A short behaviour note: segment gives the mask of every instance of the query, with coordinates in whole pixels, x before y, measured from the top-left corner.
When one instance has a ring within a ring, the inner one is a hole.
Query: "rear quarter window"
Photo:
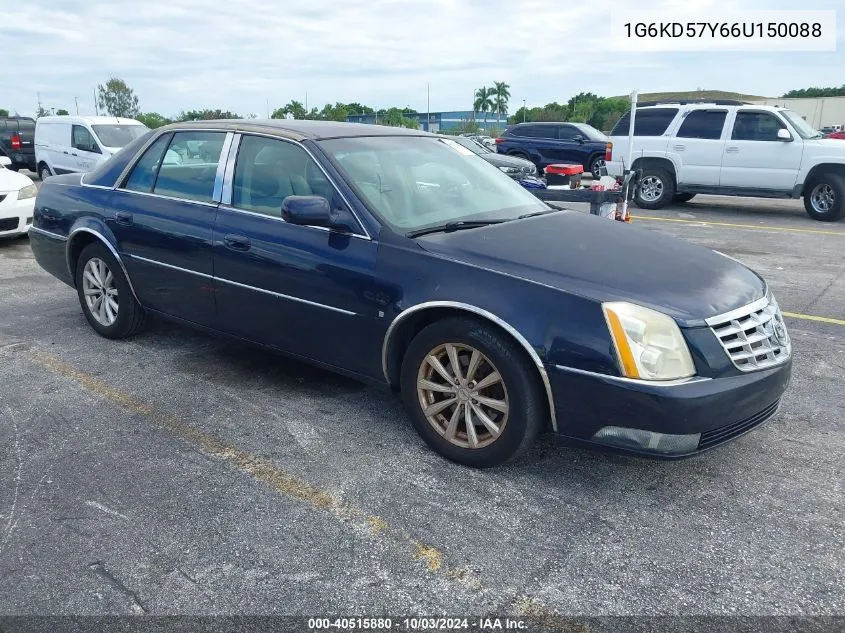
[[[146,143],[155,132],[149,131],[122,149],[106,161],[90,172],[84,175],[82,181],[84,184],[108,187],[114,187],[117,179],[124,169],[133,159],[138,152]]]
[[[638,109],[635,117],[634,136],[661,136],[667,129],[677,114],[679,110],[678,108],[649,108],[647,109]],[[630,113],[626,113],[620,119],[614,127],[610,136],[627,136],[629,131],[630,121]]]

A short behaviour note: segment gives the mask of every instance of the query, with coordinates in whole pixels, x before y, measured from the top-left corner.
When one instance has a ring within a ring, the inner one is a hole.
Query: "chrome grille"
[[[746,372],[768,368],[784,362],[791,356],[791,342],[779,306],[771,294],[763,299],[742,308],[706,320],[734,365],[739,369]]]

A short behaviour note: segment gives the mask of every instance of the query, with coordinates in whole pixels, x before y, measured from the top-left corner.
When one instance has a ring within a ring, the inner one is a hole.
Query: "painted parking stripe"
[[[845,320],[841,319],[799,313],[787,312],[783,311],[782,315],[786,317],[806,320],[830,324],[845,326]]]
[[[785,227],[761,225],[754,225],[711,221],[703,220],[694,220],[674,218],[667,218],[652,216],[644,216],[633,214],[632,219],[633,223],[640,221],[656,221],[682,223],[700,225],[721,226],[737,228],[787,232],[830,235],[834,236],[845,237],[845,231],[835,231],[808,229]]]

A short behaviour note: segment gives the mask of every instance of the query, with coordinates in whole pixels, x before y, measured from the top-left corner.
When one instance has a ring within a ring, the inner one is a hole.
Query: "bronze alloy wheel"
[[[417,393],[424,416],[437,433],[452,444],[462,448],[478,449],[491,445],[500,437],[508,422],[509,406],[508,392],[502,376],[490,359],[474,347],[461,343],[444,343],[434,348],[424,357],[417,374]]]

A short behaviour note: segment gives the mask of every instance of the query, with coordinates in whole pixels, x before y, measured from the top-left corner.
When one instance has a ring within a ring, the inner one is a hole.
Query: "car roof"
[[[295,140],[382,136],[436,136],[423,131],[397,127],[344,122],[286,119],[230,119],[226,120],[208,120],[173,123],[158,129],[163,130],[210,129],[232,131],[255,132],[295,139]]]
[[[89,116],[67,115],[50,116],[40,117],[37,122],[40,123],[86,123],[90,125],[107,124],[113,125],[117,124],[124,125],[144,125],[140,122],[131,118],[107,116]]]

